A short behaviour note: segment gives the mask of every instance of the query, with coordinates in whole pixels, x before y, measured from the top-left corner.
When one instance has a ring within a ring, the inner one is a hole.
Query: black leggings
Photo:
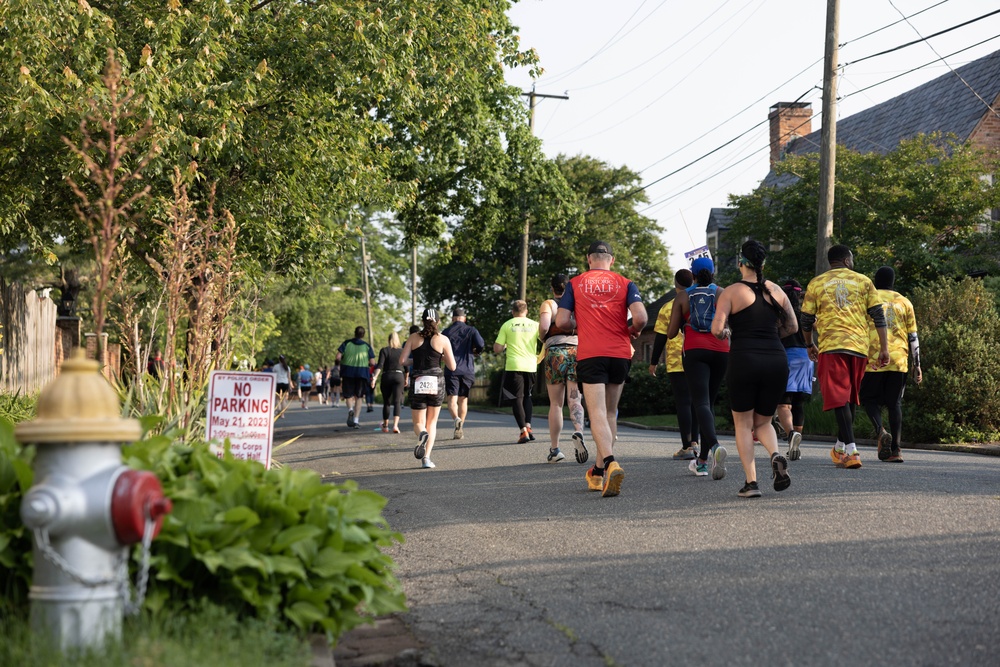
[[[531,420],[533,411],[532,394],[535,377],[535,373],[510,371],[508,369],[505,373],[505,384],[504,389],[513,402],[513,413],[519,428],[523,430]]]
[[[700,445],[699,459],[707,462],[709,450],[717,443],[714,408],[719,389],[726,373],[729,353],[701,349],[685,350],[683,361],[684,371],[702,439]]]
[[[399,418],[402,408],[402,404],[404,387],[403,374],[395,372],[389,372],[382,375],[380,386],[383,397],[383,402],[382,415],[383,421],[388,421],[390,414],[390,403],[393,407],[393,415]]]
[[[668,376],[675,401],[678,423],[683,447],[688,448],[691,443],[699,441],[699,427],[696,414],[688,387],[687,381],[683,372],[670,372]]]

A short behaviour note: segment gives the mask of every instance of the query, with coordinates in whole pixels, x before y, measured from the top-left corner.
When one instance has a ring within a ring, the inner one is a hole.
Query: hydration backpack
[[[706,286],[694,285],[685,289],[689,297],[690,306],[689,325],[696,331],[704,333],[710,332],[713,319],[715,314],[717,285],[713,284]]]

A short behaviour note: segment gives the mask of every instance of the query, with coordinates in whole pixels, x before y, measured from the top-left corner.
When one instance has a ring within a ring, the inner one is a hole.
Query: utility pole
[[[825,272],[829,267],[827,257],[833,232],[833,222],[836,174],[836,127],[837,83],[839,27],[839,0],[827,0],[826,34],[825,45],[820,166],[820,183],[815,271],[816,275]]]
[[[526,300],[527,266],[528,268],[529,251],[530,215],[525,209],[522,237],[519,280],[518,299]],[[544,98],[568,100],[568,95],[552,95],[535,93],[534,85],[530,92],[522,92],[522,96],[529,97],[529,128],[532,134],[534,133],[534,115],[537,99]]]
[[[411,281],[412,286],[411,297],[411,324],[417,324],[417,249],[415,244],[412,249],[412,258]]]
[[[369,340],[369,344],[374,348],[374,339],[372,313],[371,298],[369,287],[368,270],[368,256],[366,250],[366,243],[364,233],[360,238],[362,257],[363,281],[364,297],[366,306]]]

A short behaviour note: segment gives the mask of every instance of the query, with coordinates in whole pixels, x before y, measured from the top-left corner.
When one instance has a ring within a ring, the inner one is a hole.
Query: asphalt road
[[[438,468],[423,470],[411,452],[416,442],[406,409],[399,436],[373,431],[381,412],[363,413],[360,431],[345,427],[346,409],[314,406],[306,412],[295,406],[277,424],[275,443],[301,433],[303,437],[275,454],[284,465],[312,469],[332,481],[350,479],[389,498],[385,514],[392,528],[403,533],[407,541],[391,550],[411,608],[403,618],[441,666],[848,665],[1000,665],[1000,457],[941,451],[903,450],[905,464],[879,463],[872,448],[863,448],[861,470],[838,469],[829,461],[829,443],[803,442],[803,459],[790,463],[791,488],[774,493],[763,448],[756,449],[762,499],[738,498],[744,478],[731,436],[721,440],[731,453],[724,480],[692,476],[685,463],[670,458],[679,445],[677,433],[621,428],[615,454],[626,474],[620,497],[606,498],[586,490],[586,466],[575,463],[568,434],[563,435],[564,462],[547,464],[548,429],[544,415],[536,414],[533,425],[538,441],[517,446],[513,416],[470,413],[464,441],[451,440],[452,423],[445,410],[440,442],[431,455]]]

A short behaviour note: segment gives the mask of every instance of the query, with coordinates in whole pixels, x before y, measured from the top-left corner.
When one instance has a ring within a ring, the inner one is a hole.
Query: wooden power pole
[[[529,253],[530,215],[526,209],[523,213],[524,217],[518,289],[519,299],[526,300],[526,295],[527,272]],[[549,95],[536,93],[533,86],[530,92],[523,92],[522,96],[529,97],[529,128],[534,134],[534,118],[537,98],[546,98],[568,100],[568,95]]]
[[[825,272],[829,267],[827,257],[833,233],[833,224],[836,172],[836,129],[837,85],[839,27],[839,0],[827,0],[826,34],[825,43],[820,166],[820,183],[815,271],[816,275]]]

